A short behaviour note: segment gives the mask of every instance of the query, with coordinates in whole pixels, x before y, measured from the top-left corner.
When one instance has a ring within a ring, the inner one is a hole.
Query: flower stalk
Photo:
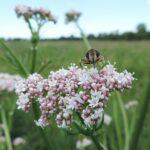
[[[93,135],[90,136],[97,149],[98,150],[103,150],[103,148],[100,143],[99,143],[97,138],[96,135],[91,134]]]
[[[87,127],[86,126],[83,119],[81,117],[79,113],[77,113],[77,115],[81,123],[81,125],[79,125],[76,121],[75,124],[76,127],[79,132],[80,133],[84,135],[85,136],[89,136],[93,142],[93,143],[97,149],[98,150],[103,150],[104,149],[101,144],[100,144],[98,139],[96,135],[96,131],[93,129],[87,129],[89,128],[85,129],[82,127],[81,126]],[[103,125],[103,119],[101,123],[99,126],[101,126],[102,123]]]
[[[78,21],[75,20],[74,22],[77,28],[79,29],[81,37],[82,37],[83,41],[86,46],[87,49],[91,49],[92,48],[90,44],[86,35],[83,30],[80,26],[78,22]]]
[[[85,67],[81,69],[77,66],[73,65],[66,69],[63,68],[57,71],[51,71],[47,79],[43,78],[40,74],[35,73],[31,75],[25,80],[19,83],[16,87],[16,91],[19,98],[17,103],[19,108],[25,111],[30,111],[34,103],[36,104],[39,103],[33,111],[40,113],[40,116],[35,118],[38,121],[35,123],[43,128],[49,125],[51,117],[49,117],[54,115],[57,126],[61,128],[69,129],[75,126],[75,128],[82,134],[91,137],[98,150],[98,148],[102,147],[97,138],[97,133],[101,126],[103,121],[102,116],[104,109],[107,103],[111,92],[118,90],[122,90],[130,88],[133,80],[134,80],[132,74],[125,71],[121,73],[117,72],[113,65],[108,64],[103,68],[100,71],[95,68],[89,68]],[[119,82],[121,77],[124,82]],[[24,103],[24,97],[27,98]],[[26,88],[20,88],[24,86]]]
[[[112,107],[113,113],[113,117],[116,131],[118,146],[119,149],[122,149],[123,141],[122,142],[122,137],[121,128],[119,126],[118,116],[118,112],[116,110],[117,107],[119,107],[117,101],[114,101],[117,99],[114,99],[113,104],[113,109]]]
[[[37,56],[37,48],[39,41],[39,34],[38,33],[34,33],[32,36],[31,43],[32,41],[32,49],[31,47],[32,55],[32,60],[30,73],[34,73],[35,71]],[[35,34],[35,35],[34,36],[34,34]]]
[[[36,71],[37,53],[38,46],[40,39],[40,30],[43,26],[46,23],[51,21],[52,22],[56,23],[56,18],[52,15],[50,11],[46,9],[41,7],[39,8],[32,8],[28,6],[23,5],[19,5],[17,6],[16,6],[15,10],[18,17],[23,17],[23,18],[28,25],[29,29],[31,33],[31,42],[32,46],[31,50],[32,52],[31,63],[30,74],[32,74]],[[36,102],[32,102],[32,108],[34,119],[37,120],[39,116],[39,110]],[[46,145],[47,145],[48,149],[51,149],[50,146],[49,142],[44,131],[41,127],[38,127],[40,133],[43,138]],[[36,24],[32,24],[33,21]],[[23,99],[25,98],[24,96]],[[46,67],[45,65],[44,67]]]
[[[42,136],[43,140],[46,145],[48,149],[51,149],[51,147],[49,143],[49,141],[44,130],[45,129],[40,128],[42,127],[37,127],[37,129],[38,129],[41,136]],[[38,103],[32,103],[32,108],[34,119],[35,120],[37,120],[39,117],[39,110],[37,104]]]
[[[9,130],[7,121],[5,112],[3,108],[1,107],[0,106],[1,114],[2,122],[4,126],[4,131],[6,139],[7,146],[8,150],[13,150],[11,141],[10,132]]]
[[[85,44],[87,49],[91,49],[91,46],[88,40],[86,35],[83,30],[80,26],[78,22],[81,15],[81,12],[78,12],[74,10],[72,10],[70,11],[65,14],[66,18],[66,23],[68,23],[73,22],[76,26],[80,32],[81,38],[82,36],[83,41]]]
[[[79,24],[78,21],[81,15],[81,13],[74,10],[72,10],[67,13],[66,14],[66,21],[67,23],[72,22],[74,22],[76,26],[80,32],[80,33],[85,45],[86,45],[87,49],[91,49],[91,46],[87,38],[87,37],[82,29]],[[125,130],[124,129],[125,135],[125,137],[124,150],[129,150],[130,135],[129,134],[129,126],[126,112],[125,111],[121,96],[119,93],[118,91],[116,96],[118,100],[119,107],[121,108],[121,112],[123,117],[123,121]],[[117,134],[117,138],[119,143],[119,148],[122,148],[123,144],[121,133],[121,131],[118,124],[116,112],[115,109],[117,108],[113,108],[113,112],[115,117],[116,122],[115,123],[116,130]],[[99,145],[97,143],[95,137],[92,137],[93,141],[97,147],[97,149]],[[93,64],[94,69],[96,67],[94,63]],[[121,75],[120,77],[122,78]]]

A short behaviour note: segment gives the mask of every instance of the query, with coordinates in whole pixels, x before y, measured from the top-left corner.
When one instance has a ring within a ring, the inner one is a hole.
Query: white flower
[[[84,118],[82,117],[84,120],[85,125],[89,127],[93,125],[92,124],[91,117]]]
[[[28,104],[30,100],[29,101],[29,96],[30,95],[26,94],[21,93],[19,96],[19,98],[17,102],[18,108],[19,109],[25,110],[26,108],[27,103]]]
[[[109,115],[105,114],[104,115],[104,124],[109,125],[111,123],[112,119]]]
[[[67,99],[66,99],[68,103],[68,105],[66,107],[69,109],[73,110],[77,107],[77,103],[74,98],[69,97],[71,98],[67,97]]]
[[[105,68],[104,66],[103,72],[104,70],[108,76],[109,76],[113,75],[116,71],[116,67],[115,69],[114,66],[110,64],[108,64],[108,66],[107,64]]]
[[[37,122],[35,119],[35,124],[40,127],[43,128],[49,125],[49,123],[46,116],[41,116],[38,120]]]
[[[88,81],[90,76],[88,76],[90,75],[86,73],[88,72],[82,72],[82,74],[80,74],[79,79],[79,84],[82,84]]]
[[[21,144],[25,144],[26,143],[25,139],[21,138],[22,137],[18,137],[13,140],[13,145],[16,146]]]
[[[15,86],[16,82],[17,82],[22,79],[19,75],[13,75],[5,73],[0,73],[0,91],[4,91],[5,90],[9,92],[11,92],[15,90]]]
[[[25,83],[25,79],[21,79],[23,80],[18,80],[20,81],[16,82],[15,87],[15,92],[18,94],[22,92],[25,92],[27,89],[27,85]]]
[[[0,143],[4,143],[6,140],[7,139],[3,136],[0,136]]]
[[[93,117],[94,119],[102,117],[103,108],[97,108],[99,109],[95,109],[93,116],[95,117]]]
[[[138,105],[138,101],[136,100],[130,100],[132,101],[128,101],[125,105],[125,108],[128,109],[129,109],[133,107]]]
[[[99,103],[100,99],[103,99],[104,97],[100,91],[96,92],[98,91],[91,91],[91,99],[87,101],[89,102],[89,106],[94,107],[96,107]]]
[[[0,124],[0,129],[3,129],[4,127],[4,125],[2,124]]]
[[[76,148],[78,149],[82,149],[92,144],[92,141],[89,139],[85,138],[82,140],[78,140],[76,143]]]
[[[75,96],[70,97],[66,97],[67,103],[67,104],[66,108],[69,109],[73,110],[76,109],[77,111],[78,107],[78,104],[83,104],[83,100],[81,99],[81,95],[79,95],[83,93],[78,93],[80,94],[76,94]]]

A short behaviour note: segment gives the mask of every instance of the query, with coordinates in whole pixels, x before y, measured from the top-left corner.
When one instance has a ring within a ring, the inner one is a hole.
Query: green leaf
[[[10,132],[8,128],[8,125],[5,112],[3,108],[1,107],[0,106],[1,114],[2,122],[4,126],[4,131],[6,139],[7,147],[9,150],[12,150],[12,145],[10,136]]]
[[[81,126],[78,122],[74,120],[74,124],[77,129],[80,133],[84,135],[89,136],[91,135],[91,132],[81,127]]]
[[[6,44],[1,40],[0,41],[1,51],[2,51],[7,59],[11,65],[17,68],[22,75],[27,76],[28,73],[27,72],[25,68],[21,62],[20,61],[15,55],[12,51],[12,50],[8,48]]]
[[[48,60],[47,62],[42,65],[41,66],[38,71],[38,73],[44,72],[43,71],[51,62],[51,60]]]

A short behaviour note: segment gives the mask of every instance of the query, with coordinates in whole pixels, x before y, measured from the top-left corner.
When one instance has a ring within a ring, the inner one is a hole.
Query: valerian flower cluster
[[[66,23],[68,23],[74,21],[78,21],[79,17],[80,19],[81,14],[82,13],[74,10],[71,10],[65,14],[66,18]]]
[[[42,7],[37,8],[33,8],[29,6],[23,5],[17,5],[15,8],[16,13],[18,17],[24,17],[25,20],[32,19],[39,20],[43,21],[41,20],[53,21],[55,24],[56,20],[56,19],[49,10]]]
[[[19,75],[12,75],[5,73],[0,73],[0,93],[2,91],[6,91],[11,92],[15,90],[15,86],[16,82],[17,82],[22,79]]]
[[[16,88],[16,92],[19,96],[17,103],[19,109],[26,111],[30,111],[32,104],[35,100],[39,102],[39,106],[41,113],[40,119],[36,122],[38,126],[44,127],[50,124],[50,118],[51,116],[55,117],[56,123],[58,127],[66,128],[71,126],[76,118],[76,114],[80,114],[80,117],[83,119],[84,123],[87,127],[91,127],[99,124],[102,118],[102,113],[104,109],[107,104],[109,97],[112,92],[116,90],[122,91],[125,89],[131,88],[132,81],[134,80],[133,75],[125,70],[121,73],[117,72],[113,65],[108,64],[100,70],[93,68],[89,68],[85,67],[80,69],[78,66],[72,65],[67,69],[63,68],[57,71],[51,71],[48,79],[44,79],[41,75],[35,73],[31,75],[25,80],[21,80],[17,83]]]

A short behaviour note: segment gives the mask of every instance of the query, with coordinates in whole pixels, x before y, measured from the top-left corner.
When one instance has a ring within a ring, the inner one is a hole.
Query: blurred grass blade
[[[37,72],[39,73],[43,72],[43,71],[51,62],[51,60],[48,60],[47,62],[42,65],[41,66]]]
[[[123,143],[121,134],[121,130],[122,130],[120,126],[119,125],[118,113],[120,115],[118,112],[118,109],[115,109],[119,107],[117,102],[114,98],[113,105],[113,114],[114,122],[116,130],[117,140],[118,141],[117,145],[117,147],[118,145],[120,150],[123,146]]]
[[[125,134],[125,141],[124,150],[129,150],[129,141],[130,143],[129,139],[130,141],[129,130],[129,126],[127,118],[127,114],[126,114],[123,102],[121,96],[119,92],[116,92],[117,97],[120,109],[121,109],[121,111],[123,119]]]
[[[45,132],[45,130],[40,127],[37,126],[37,128],[44,142],[47,146],[48,149],[51,149],[51,145],[50,144],[47,136]],[[39,112],[38,104],[35,102],[33,102],[32,106],[33,116],[35,121],[38,120],[40,115]]]
[[[149,75],[147,78],[148,82],[147,80],[147,89],[143,104],[141,107],[140,112],[138,112],[139,116],[137,121],[136,121],[134,129],[131,140],[130,147],[131,150],[133,149],[137,149],[138,144],[137,144],[139,140],[139,138],[141,134],[144,123],[144,122],[146,115],[147,112],[149,107],[150,99],[150,90],[149,92],[150,88],[150,84]]]
[[[108,150],[104,144],[100,143],[100,144],[103,149],[104,150]]]
[[[13,150],[10,136],[10,132],[8,128],[7,119],[6,121],[6,116],[5,112],[2,107],[0,107],[1,113],[2,122],[4,126],[4,131],[7,145],[8,150]]]
[[[99,142],[98,138],[94,135],[90,135],[90,137],[95,145],[97,149],[97,150],[106,150],[106,148],[104,149],[104,145],[101,145],[103,144]]]
[[[22,64],[19,60],[11,50],[11,49],[8,48],[5,43],[1,40],[0,41],[0,46],[3,48],[1,49],[5,56],[6,56],[10,63],[11,64],[17,68],[18,68],[21,73],[25,76],[27,76],[27,72],[23,65]]]
[[[16,103],[16,96],[14,100],[13,98],[13,101],[9,101],[10,104],[9,105],[11,106],[10,110],[8,114],[8,125],[10,130],[11,130],[13,125],[13,121],[12,121],[14,116],[13,116],[15,112],[16,106],[17,108]],[[11,98],[12,98],[12,97],[11,96]]]
[[[76,128],[79,132],[80,133],[84,135],[89,136],[92,134],[88,132],[88,131],[81,127],[81,126],[78,122],[74,120],[74,124]]]

